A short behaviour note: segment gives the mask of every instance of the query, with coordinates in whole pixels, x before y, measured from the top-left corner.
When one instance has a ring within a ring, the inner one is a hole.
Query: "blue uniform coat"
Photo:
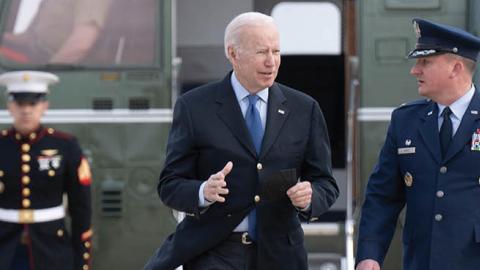
[[[380,154],[379,161],[370,178],[366,192],[366,198],[363,207],[358,239],[357,262],[369,258],[382,263],[394,232],[398,215],[406,205],[406,220],[403,232],[404,266],[405,270],[480,269],[480,151],[472,151],[472,135],[480,132],[480,94],[477,89],[443,159],[441,154],[438,127],[438,106],[432,101],[424,100],[411,103],[394,110],[384,146]]]

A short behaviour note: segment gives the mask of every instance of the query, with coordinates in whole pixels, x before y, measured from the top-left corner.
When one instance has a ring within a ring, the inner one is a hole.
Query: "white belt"
[[[0,208],[0,221],[16,223],[26,224],[51,221],[63,218],[65,215],[63,204],[59,206],[42,209],[8,209]]]

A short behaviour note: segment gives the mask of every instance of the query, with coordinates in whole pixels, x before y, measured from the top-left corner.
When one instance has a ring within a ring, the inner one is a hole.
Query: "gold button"
[[[89,266],[85,264],[86,265],[83,265],[82,269],[84,270],[88,270],[89,268]]]
[[[22,167],[22,172],[24,173],[28,173],[30,170],[30,166],[27,164],[23,164]]]
[[[53,134],[54,133],[54,129],[52,128],[48,128],[47,131],[49,134]]]
[[[2,135],[5,136],[8,134],[8,130],[2,130]]]
[[[22,161],[25,162],[29,162],[31,159],[30,155],[26,154],[23,154],[22,157]]]
[[[260,200],[260,196],[259,195],[255,195],[254,200],[254,201],[258,203]]]
[[[24,185],[28,185],[30,182],[30,177],[25,175],[25,176],[22,177],[22,182]]]
[[[18,133],[16,133],[15,136],[16,139],[19,140],[21,139],[21,135]]]
[[[5,191],[5,186],[3,182],[1,180],[0,182],[0,194],[3,193],[4,189]]]
[[[31,204],[30,200],[28,199],[23,199],[22,202],[22,206],[25,208],[29,208]]]
[[[27,152],[30,151],[30,145],[28,144],[22,144],[21,148],[23,152]]]
[[[51,177],[55,176],[55,171],[53,170],[49,170],[48,173],[49,176]]]
[[[3,177],[4,175],[4,173],[1,169],[0,171],[0,177]],[[480,180],[480,179],[479,178],[479,180]]]
[[[84,245],[86,248],[90,248],[91,247],[91,243],[88,241],[87,240],[84,244]]]
[[[33,140],[37,137],[36,133],[31,133],[29,136],[30,140]]]
[[[58,229],[57,231],[57,235],[58,237],[62,237],[64,234],[64,233],[63,229]]]
[[[263,169],[263,165],[261,163],[257,163],[257,168],[258,170],[262,170]]]
[[[90,254],[86,252],[83,254],[83,258],[86,260],[88,260],[90,258]]]
[[[22,191],[23,196],[27,197],[30,196],[31,192],[29,188],[24,188]]]

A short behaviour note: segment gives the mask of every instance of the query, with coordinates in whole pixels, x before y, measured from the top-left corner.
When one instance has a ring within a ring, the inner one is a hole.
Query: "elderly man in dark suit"
[[[314,220],[332,205],[338,196],[338,188],[332,176],[328,133],[322,113],[317,102],[305,94],[274,82],[280,63],[279,34],[272,17],[258,13],[250,12],[239,15],[230,22],[225,31],[225,52],[234,69],[221,81],[206,85],[191,91],[179,98],[175,107],[173,123],[168,143],[166,162],[160,177],[158,192],[163,202],[168,206],[187,213],[186,218],[178,225],[175,233],[169,236],[146,265],[145,269],[172,269],[183,264],[185,269],[269,269],[284,270],[307,269],[307,259],[300,219],[308,221]]]
[[[407,270],[423,270],[480,269],[480,94],[471,81],[480,49],[480,39],[460,29],[420,19],[414,19],[414,28],[418,39],[416,49],[409,54],[409,58],[416,58],[418,62],[411,68],[411,74],[417,78],[419,94],[430,99],[415,101],[401,106],[393,112],[385,143],[380,155],[379,161],[372,174],[369,181],[359,229],[357,259],[359,263],[356,270],[379,270],[390,243],[400,211],[406,204],[406,219],[403,234],[404,259],[403,268]]]

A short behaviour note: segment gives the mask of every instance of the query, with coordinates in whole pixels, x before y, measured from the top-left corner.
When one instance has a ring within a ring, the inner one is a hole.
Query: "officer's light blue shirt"
[[[450,117],[452,121],[452,136],[455,134],[466,111],[472,99],[475,92],[475,86],[472,84],[471,88],[460,98],[450,105],[449,108],[451,109],[452,113]],[[438,118],[438,127],[440,130],[443,120],[442,113],[446,106],[437,103],[439,111]]]

